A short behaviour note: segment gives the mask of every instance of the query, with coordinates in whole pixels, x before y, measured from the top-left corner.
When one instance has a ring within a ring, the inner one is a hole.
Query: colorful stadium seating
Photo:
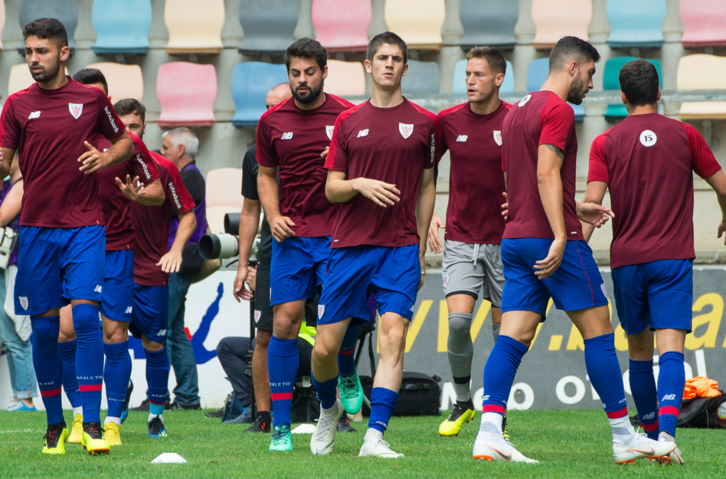
[[[23,62],[12,66],[9,73],[8,82],[8,96],[16,92],[27,88],[35,82],[30,73],[27,63]],[[66,66],[65,72],[68,76],[68,70]]]
[[[439,93],[440,89],[440,77],[438,64],[435,62],[428,62],[409,60],[407,73],[402,80],[402,91],[404,95],[417,94],[422,94]]]
[[[365,71],[362,63],[358,62],[349,62],[334,60],[328,60],[328,75],[325,81],[325,91],[334,95],[343,96],[361,96],[365,95]]]
[[[386,0],[384,14],[386,23],[389,30],[400,35],[407,44],[409,49],[430,50],[440,51],[443,43],[441,32],[445,19],[445,0]]]
[[[213,234],[224,233],[224,217],[226,213],[240,213],[243,203],[240,186],[242,182],[242,168],[221,168],[209,171],[206,176],[206,215],[208,224],[210,229]]]
[[[203,65],[185,62],[169,62],[161,65],[158,70],[156,86],[156,93],[161,106],[161,112],[157,122],[160,127],[167,128],[181,126],[190,126],[210,127],[215,123],[214,108],[214,103],[217,93],[217,80],[216,71],[213,65]]]
[[[372,17],[372,9],[371,0],[348,0],[344,2],[337,0],[313,0],[312,7],[312,20],[316,33],[316,38],[329,52],[342,51],[361,52],[366,51],[368,40],[368,30]]]
[[[149,48],[148,32],[152,22],[152,13],[151,0],[94,0],[92,12],[92,21],[97,34],[96,42],[91,48],[98,54],[145,54]]]
[[[550,50],[560,38],[564,36],[573,35],[589,42],[588,28],[592,17],[592,0],[532,0],[532,18],[535,24],[536,32],[533,42],[533,47],[538,50]]]
[[[464,35],[461,41],[461,48],[466,51],[475,46],[483,45],[494,46],[501,50],[512,50],[516,41],[514,34],[514,28],[517,22],[519,14],[518,2],[510,0],[460,0],[460,19],[464,29]]]
[[[282,54],[295,39],[293,35],[298,19],[298,0],[293,0],[240,0],[239,20],[243,30],[243,39],[238,51],[244,54],[258,54],[262,53],[275,54]]]
[[[620,92],[619,77],[620,69],[628,62],[638,58],[629,57],[618,57],[609,59],[606,63],[604,67],[603,90]],[[620,121],[628,115],[625,105],[620,102],[608,105],[604,116],[606,121],[613,122]],[[656,59],[648,59],[646,60],[654,64],[658,73],[660,86],[662,89],[663,81],[660,61]]]
[[[679,11],[684,28],[681,43],[686,48],[711,47],[721,47],[726,46],[726,2],[719,0],[680,0]]]
[[[277,84],[289,82],[285,65],[264,63],[265,62],[244,62],[234,66],[231,81],[231,91],[236,107],[235,115],[232,120],[233,125],[238,127],[249,126],[255,126],[266,109],[265,101],[268,91]]]
[[[681,57],[679,62],[677,74],[677,89],[682,90],[726,90],[726,57],[704,54],[694,54]],[[682,102],[679,112],[681,120],[697,120],[726,119],[726,101],[705,101],[701,102]]]
[[[547,78],[549,70],[549,58],[540,58],[531,62],[529,66],[527,78],[527,90],[530,92],[539,91]],[[579,122],[583,122],[585,117],[585,110],[583,105],[576,105],[570,104],[574,111],[575,115],[575,121]]]
[[[168,54],[219,54],[223,48],[221,33],[225,18],[225,11],[224,0],[166,0],[164,10],[164,20],[169,32],[169,39],[165,49]]]
[[[109,95],[114,103],[117,101],[128,98],[133,98],[139,101],[143,101],[143,93],[144,87],[142,70],[139,65],[130,65],[106,62],[90,64],[85,68],[95,68],[101,71],[107,79],[109,90]]]
[[[20,0],[19,21],[21,30],[27,23],[40,18],[55,18],[61,21],[67,30],[70,50],[74,50],[75,46],[74,34],[78,23],[78,5],[77,0]]]
[[[606,8],[607,16],[611,29],[610,35],[607,42],[611,48],[628,48],[632,47],[653,48],[660,48],[664,40],[662,29],[666,16],[666,0],[608,0]]]
[[[0,53],[3,49],[2,38],[2,33],[5,25],[6,17],[5,6],[5,2],[4,0],[0,0]]]
[[[466,94],[467,90],[466,83],[466,72],[467,60],[465,59],[457,62],[455,66],[453,81],[453,92],[457,94]],[[500,88],[500,93],[509,93],[514,92],[514,79],[513,68],[511,62],[507,61],[506,73],[502,84]]]

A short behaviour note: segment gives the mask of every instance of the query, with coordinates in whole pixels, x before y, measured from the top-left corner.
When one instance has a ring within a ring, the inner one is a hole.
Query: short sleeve
[[[258,125],[256,143],[256,159],[258,164],[265,167],[277,167],[279,163],[274,147],[269,124],[268,115],[270,112],[269,110],[261,119]]]
[[[18,146],[18,141],[20,134],[20,127],[13,113],[13,96],[5,102],[0,119],[0,146],[15,150]]]
[[[439,130],[441,133],[437,139],[439,144],[438,143],[439,153],[439,161],[442,156],[448,151],[448,146],[445,139],[445,135],[443,133],[443,120],[444,112],[442,112],[437,115],[437,121],[439,126]]]
[[[147,185],[159,178],[159,174],[151,157],[151,155],[143,141],[134,135],[129,133],[129,135],[134,145],[134,154],[127,162],[132,175],[137,176],[141,182]]]
[[[259,196],[257,186],[258,167],[255,157],[256,153],[254,148],[250,148],[246,153],[243,160],[242,193],[242,197],[259,201]]]
[[[165,193],[171,204],[171,211],[180,216],[194,209],[195,205],[194,201],[185,186],[179,173],[175,167],[166,169],[171,176],[171,184],[167,184]]]
[[[438,119],[434,117],[432,120],[428,135],[426,160],[423,168],[428,169],[432,168],[441,160],[441,146],[439,143],[442,137],[440,125]]]
[[[605,141],[607,137],[605,133],[595,138],[591,146],[589,160],[588,182],[595,181],[600,181],[605,183],[609,183],[609,172],[605,152]]]
[[[692,170],[702,178],[707,178],[721,170],[721,166],[715,158],[711,150],[706,142],[693,126],[686,124],[682,124],[687,133],[689,148],[691,155],[691,164]]]
[[[101,135],[110,141],[120,137],[125,132],[125,126],[116,114],[109,100],[100,90],[95,89],[92,89],[97,96],[98,108],[97,126]]]
[[[324,165],[326,169],[347,173],[348,171],[348,161],[347,150],[344,138],[342,122],[345,112],[337,117],[333,133],[329,151]]]
[[[542,110],[542,115],[540,119],[541,133],[538,145],[543,145],[547,144],[555,146],[565,151],[572,129],[574,122],[574,112],[571,106],[563,101],[553,102],[550,99]]]

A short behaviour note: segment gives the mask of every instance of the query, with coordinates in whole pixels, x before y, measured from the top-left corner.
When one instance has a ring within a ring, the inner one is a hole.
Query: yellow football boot
[[[100,425],[100,423],[92,422],[94,423],[84,423],[83,427],[82,442],[83,447],[90,455],[107,454],[110,452],[110,444],[103,439],[103,430]]]
[[[83,424],[83,416],[80,414],[75,414],[73,420],[70,434],[68,437],[68,444],[82,444]]]
[[[467,401],[469,402],[463,403],[457,402],[451,414],[439,427],[439,434],[442,436],[458,436],[464,423],[467,423],[475,417],[475,413],[472,400]]]
[[[42,451],[43,454],[56,455],[65,455],[65,441],[68,436],[68,430],[65,423],[61,423],[52,425],[48,425],[47,431],[44,437],[45,441],[45,445]]]
[[[105,428],[103,436],[103,439],[107,442],[109,446],[121,446],[122,444],[120,432],[120,425],[118,425],[114,422],[109,422],[111,423],[105,424]]]

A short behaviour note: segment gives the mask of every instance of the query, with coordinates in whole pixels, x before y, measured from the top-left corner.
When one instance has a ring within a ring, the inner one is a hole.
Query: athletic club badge
[[[332,139],[334,129],[334,125],[326,125],[326,133],[330,141]]]
[[[258,323],[261,317],[261,311],[259,310],[255,310],[254,315],[255,323]]]
[[[19,301],[24,310],[27,310],[29,305],[29,302],[27,297],[19,297]]]
[[[79,104],[69,103],[68,105],[71,115],[76,119],[77,119],[81,116],[83,108],[83,104]]]
[[[414,128],[414,124],[409,124],[399,123],[399,130],[403,138],[406,139],[412,135]]]
[[[325,309],[325,305],[318,304],[318,319],[322,319]]]
[[[494,141],[498,144],[496,145],[501,146],[502,144],[502,138],[501,131],[497,130],[494,130],[493,133]]]

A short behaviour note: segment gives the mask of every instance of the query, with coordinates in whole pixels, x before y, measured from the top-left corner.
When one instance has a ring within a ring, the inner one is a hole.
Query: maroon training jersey
[[[168,252],[169,216],[170,208],[179,216],[194,209],[195,204],[184,185],[179,172],[174,164],[162,156],[150,151],[166,196],[164,204],[157,206],[144,206],[136,202],[131,202],[132,217],[134,228],[136,232],[136,244],[134,248],[134,282],[139,285],[150,286],[166,286],[168,282],[168,274],[162,271],[157,264],[163,255]]]
[[[396,247],[419,244],[415,211],[419,188],[424,168],[432,168],[440,157],[438,145],[438,123],[434,114],[405,99],[402,103],[392,108],[377,108],[367,101],[341,114],[336,121],[333,139],[325,164],[325,168],[345,173],[348,179],[363,177],[395,184],[400,192],[400,202],[392,206],[381,207],[361,194],[355,195],[350,201],[340,204],[335,217],[331,247],[336,248],[364,245]]]
[[[541,201],[537,180],[538,146],[547,144],[555,146],[564,152],[561,174],[563,190],[563,208],[567,240],[584,240],[580,221],[577,217],[575,197],[576,187],[576,159],[578,143],[575,130],[574,111],[569,105],[552,92],[547,91],[531,92],[512,107],[504,120],[503,128],[502,163],[507,175],[508,205],[508,217],[503,238],[555,238]]]
[[[69,78],[67,84],[57,90],[43,90],[37,83],[10,96],[5,103],[0,121],[0,146],[17,150],[19,155],[19,165],[25,181],[20,225],[57,228],[69,228],[104,224],[103,212],[98,194],[97,176],[79,171],[81,164],[76,160],[87,151],[84,140],[96,147],[98,136],[113,140],[122,135],[125,129],[106,96],[98,89],[81,84]]]
[[[601,181],[609,185],[613,213],[613,240],[611,246],[611,268],[660,260],[695,259],[693,221],[693,171],[703,178],[710,177],[721,169],[705,141],[693,127],[656,113],[628,116],[623,121],[595,139],[591,149],[588,181]]]
[[[135,238],[134,229],[131,217],[131,204],[134,202],[124,195],[116,184],[115,178],[119,178],[122,182],[126,182],[126,176],[130,175],[132,181],[137,175],[140,182],[147,185],[160,178],[151,155],[143,141],[134,135],[129,134],[134,144],[134,155],[126,161],[111,166],[98,172],[99,194],[105,219],[106,251],[114,251],[132,249],[135,244]],[[102,137],[99,141],[99,150],[109,148],[110,144]]]
[[[339,114],[353,106],[349,101],[326,93],[325,103],[314,110],[303,110],[297,107],[292,97],[271,108],[263,114],[258,125],[256,158],[258,163],[265,167],[278,167],[280,194],[280,213],[290,218],[296,224],[292,229],[298,237],[322,237],[331,235],[335,205],[328,201],[325,195],[326,172],[321,154],[330,143],[335,122]]]
[[[499,108],[491,114],[481,115],[472,112],[468,102],[439,112],[438,119],[441,130],[441,155],[449,149],[451,162],[450,175],[449,198],[446,219],[446,239],[467,243],[480,244],[500,244],[504,230],[505,223],[501,213],[501,205],[504,201],[503,194],[506,190],[501,165],[502,123],[511,105],[501,101]]]

